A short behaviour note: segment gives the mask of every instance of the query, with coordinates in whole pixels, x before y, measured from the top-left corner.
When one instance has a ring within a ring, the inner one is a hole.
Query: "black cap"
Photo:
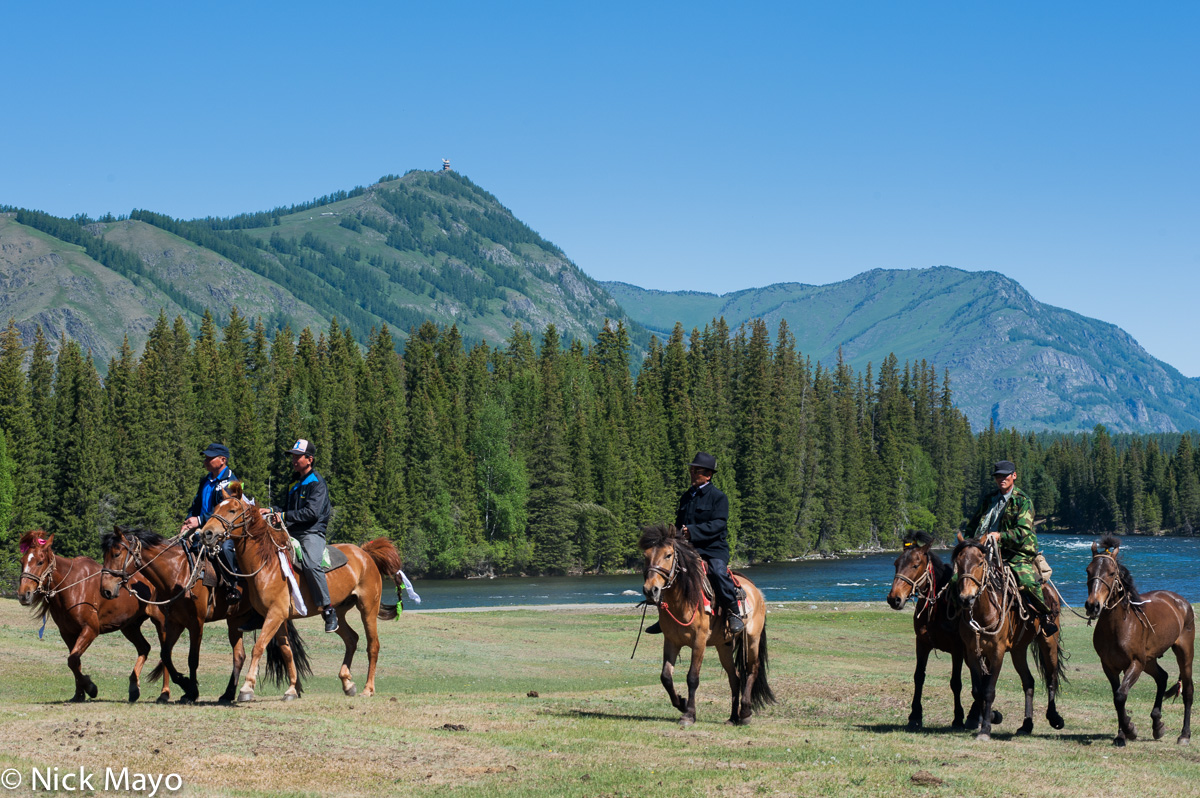
[[[1016,466],[1010,461],[1002,460],[994,463],[994,466],[992,476],[1008,476],[1016,471]]]
[[[696,467],[709,470],[716,473],[716,457],[705,452],[698,452],[694,457],[693,462],[689,463],[689,467]]]
[[[224,444],[218,443],[210,443],[208,447],[201,451],[201,455],[206,458],[224,457],[228,459],[230,455],[229,450]]]
[[[312,442],[306,439],[298,439],[286,453],[303,455],[311,457],[315,457],[315,447]]]

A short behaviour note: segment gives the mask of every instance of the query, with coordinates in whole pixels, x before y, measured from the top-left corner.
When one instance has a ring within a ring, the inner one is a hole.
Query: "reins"
[[[675,551],[670,570],[665,569],[655,564],[647,565],[647,579],[650,573],[657,573],[667,581],[661,589],[664,593],[673,587],[680,573],[687,573],[687,567],[679,565],[680,556],[673,542],[672,547]],[[664,599],[660,598],[657,606],[666,612],[669,617],[682,627],[690,627],[695,621],[700,611],[703,601],[703,597],[699,600],[687,622],[681,621],[671,611],[669,603]]]
[[[171,604],[189,592],[197,581],[199,572],[199,558],[192,564],[187,583],[174,596],[162,601],[153,600],[142,596],[127,585],[131,577],[139,574],[176,545],[182,543],[182,536],[177,536],[163,541],[161,550],[148,560],[142,561],[142,541],[135,534],[122,532],[120,536],[125,553],[125,560],[120,571],[103,567],[99,573],[112,575],[118,579],[120,586],[143,603],[158,606]],[[133,572],[127,571],[131,559],[137,567]],[[129,541],[131,536],[135,545],[131,547]]]

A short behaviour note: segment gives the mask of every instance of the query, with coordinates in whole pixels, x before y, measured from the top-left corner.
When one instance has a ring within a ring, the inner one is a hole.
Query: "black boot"
[[[645,629],[645,633],[652,635],[661,634],[662,631],[660,623],[656,621],[650,626]]]
[[[238,581],[234,580],[234,581],[226,583],[225,587],[227,604],[232,605],[241,601],[242,597],[242,592],[240,587]]]
[[[728,612],[726,622],[727,630],[730,635],[737,635],[742,634],[745,630],[745,625],[741,617],[735,612]]]
[[[1044,636],[1049,637],[1058,632],[1059,628],[1054,619],[1050,614],[1046,613],[1040,616],[1040,621],[1041,631]]]
[[[331,606],[324,608],[321,613],[325,624],[325,632],[328,633],[336,632],[339,627],[338,618],[335,609]]]

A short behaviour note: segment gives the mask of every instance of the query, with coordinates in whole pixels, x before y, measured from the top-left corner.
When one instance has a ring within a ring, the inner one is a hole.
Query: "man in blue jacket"
[[[289,534],[299,542],[303,551],[303,570],[309,585],[312,600],[320,607],[326,633],[338,630],[337,614],[331,603],[325,574],[321,564],[326,546],[325,534],[332,513],[327,484],[313,469],[315,446],[307,439],[298,439],[289,451],[296,479],[289,485],[281,507],[273,507],[271,511],[281,513]],[[271,512],[263,508],[261,513]]]
[[[222,443],[212,443],[201,452],[207,474],[201,481],[186,518],[181,526],[180,535],[196,530],[206,522],[215,508],[224,498],[224,489],[237,478],[228,466],[230,450]],[[221,554],[226,568],[217,568],[226,586],[228,603],[236,603],[242,597],[237,577],[233,576],[237,571],[235,550],[233,540],[227,540],[222,543]]]
[[[705,452],[698,452],[689,466],[691,487],[680,496],[675,525],[684,538],[688,540],[708,565],[709,577],[714,589],[716,604],[723,610],[728,634],[734,635],[742,633],[745,628],[740,612],[737,590],[728,571],[730,555],[727,537],[727,523],[729,512],[728,497],[710,482],[716,470],[716,457]],[[645,631],[652,634],[661,631],[657,622]]]

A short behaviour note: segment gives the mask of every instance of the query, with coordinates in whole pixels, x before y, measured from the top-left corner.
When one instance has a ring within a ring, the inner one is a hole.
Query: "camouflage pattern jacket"
[[[1001,512],[997,528],[1000,533],[1001,554],[1005,562],[1014,563],[1031,563],[1038,550],[1036,534],[1034,530],[1034,507],[1031,499],[1018,488],[1014,486],[1011,497]],[[990,492],[981,499],[979,506],[967,525],[967,535],[981,539],[988,530],[980,528],[994,502],[1002,495],[998,489]]]

